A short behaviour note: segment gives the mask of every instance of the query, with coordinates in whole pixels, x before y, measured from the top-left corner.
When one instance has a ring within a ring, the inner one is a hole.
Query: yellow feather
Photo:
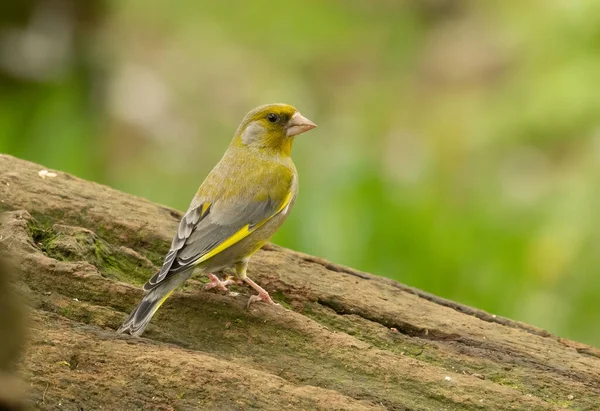
[[[291,156],[291,152],[294,138],[292,137],[287,139],[281,144],[281,154],[288,157]]]
[[[201,213],[201,217],[203,217],[210,206],[212,204],[209,202],[204,202],[202,206]]]
[[[153,311],[153,313],[157,311],[160,307],[170,296],[173,292],[175,290],[172,290],[162,298]]]

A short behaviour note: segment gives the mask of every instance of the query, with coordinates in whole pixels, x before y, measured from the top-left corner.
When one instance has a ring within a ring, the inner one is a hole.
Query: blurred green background
[[[144,1],[12,0],[0,4],[0,151],[24,158],[184,210],[200,182],[222,154],[242,117],[253,107],[268,102],[292,103],[320,127],[296,140],[294,155],[301,179],[301,193],[291,217],[275,239],[276,243],[394,279],[448,298],[542,327],[560,335],[600,346],[600,98],[600,2],[595,0],[481,1],[258,1]]]

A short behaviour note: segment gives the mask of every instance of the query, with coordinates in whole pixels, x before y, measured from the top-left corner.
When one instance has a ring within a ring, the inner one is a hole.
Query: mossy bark
[[[536,410],[570,409],[595,410],[600,408],[600,351],[592,347],[562,339],[536,328],[451,302],[389,280],[271,245],[259,251],[249,266],[249,276],[266,288],[283,307],[258,304],[244,308],[250,291],[237,285],[229,295],[201,291],[201,278],[192,279],[159,310],[143,338],[120,337],[113,332],[143,295],[139,285],[157,270],[182,213],[60,172],[57,177],[42,179],[37,172],[44,167],[0,154],[1,243],[20,268],[18,284],[32,307],[30,341],[21,372],[28,385],[30,402],[39,408],[84,409],[280,409],[287,406],[296,409],[496,410],[505,409]]]

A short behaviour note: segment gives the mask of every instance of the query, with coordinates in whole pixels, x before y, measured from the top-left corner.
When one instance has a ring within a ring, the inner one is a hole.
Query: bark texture
[[[422,410],[553,410],[557,409],[600,410],[600,350],[557,337],[534,327],[502,318],[410,288],[394,281],[337,265],[317,258],[268,244],[250,261],[249,276],[266,288],[283,307],[256,304],[245,310],[249,289],[234,286],[232,295],[201,291],[202,278],[194,278],[164,304],[141,339],[116,335],[114,331],[143,295],[139,286],[159,268],[182,213],[61,172],[43,179],[38,173],[45,167],[0,154],[0,246],[18,268],[18,289],[29,305],[30,335],[20,372],[28,387],[27,398],[38,409],[82,410],[110,409],[119,410],[267,409]]]

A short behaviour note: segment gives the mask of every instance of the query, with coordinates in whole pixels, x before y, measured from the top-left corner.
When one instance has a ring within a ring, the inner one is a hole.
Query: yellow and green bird
[[[285,220],[294,204],[298,191],[298,178],[296,169],[290,155],[294,137],[317,126],[293,107],[285,104],[270,104],[257,107],[248,113],[239,126],[232,141],[222,158],[202,183],[180,223],[162,267],[144,286],[146,294],[117,332],[141,335],[154,314],[175,289],[182,284],[194,273],[203,273],[209,276],[210,282],[204,288],[218,288],[224,290],[233,280],[221,281],[211,273],[229,267],[234,267],[236,276],[259,293],[250,298],[248,304],[259,301],[275,304],[266,291],[245,275],[249,258],[273,235]]]

